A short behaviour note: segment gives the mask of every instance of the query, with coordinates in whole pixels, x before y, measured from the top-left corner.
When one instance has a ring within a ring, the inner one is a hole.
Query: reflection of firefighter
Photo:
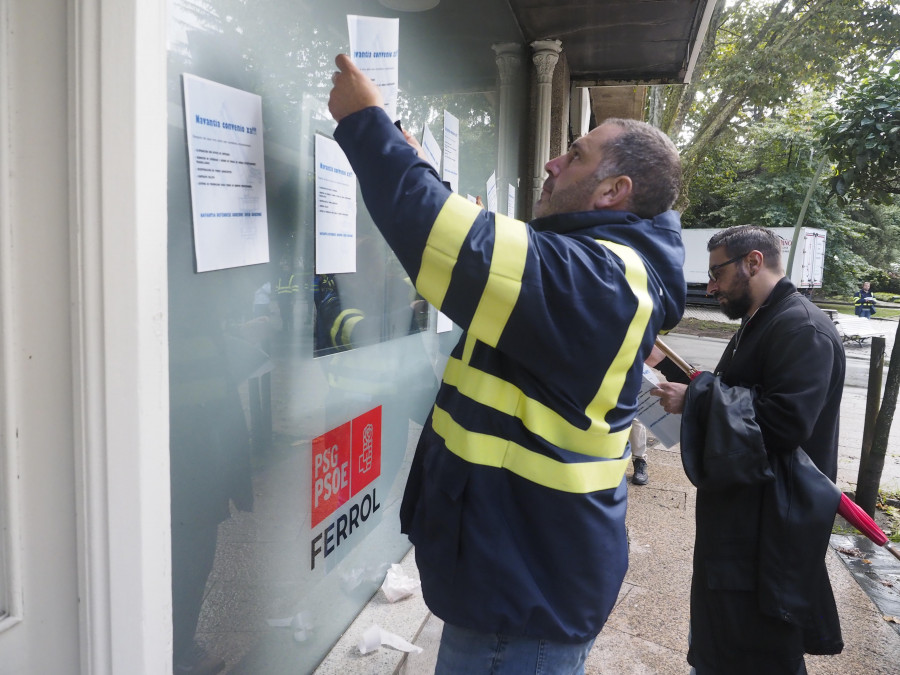
[[[282,323],[282,331],[289,333],[293,332],[294,322],[294,305],[299,292],[299,284],[296,276],[293,272],[290,262],[286,259],[281,260],[281,273],[276,284],[276,298],[279,306]]]
[[[314,279],[315,329],[315,351],[317,355],[331,354],[323,364],[328,383],[329,409],[342,413],[347,400],[363,401],[368,405],[382,404],[384,424],[382,446],[389,455],[399,450],[401,458],[408,442],[408,418],[422,425],[429,410],[436,382],[425,352],[417,355],[409,354],[409,348],[421,349],[421,342],[410,343],[405,349],[385,348],[376,354],[358,347],[384,341],[392,332],[384,326],[397,325],[400,336],[420,331],[419,308],[427,312],[427,304],[417,296],[410,300],[403,286],[403,301],[385,316],[380,313],[373,317],[359,309],[343,307],[334,275],[316,275]]]
[[[353,344],[353,336],[356,328],[365,317],[365,313],[358,309],[352,309],[343,310],[337,288],[335,277],[329,274],[315,276],[314,283],[314,299],[316,310],[315,333],[315,352],[322,354],[350,349]]]
[[[427,327],[427,303],[419,297],[408,278],[395,279],[390,292],[397,296],[403,297],[403,301],[376,318],[366,314],[365,310],[355,307],[345,307],[342,303],[335,276],[326,274],[314,276],[314,301],[316,310],[315,331],[315,350],[318,355],[351,349],[419,331]]]

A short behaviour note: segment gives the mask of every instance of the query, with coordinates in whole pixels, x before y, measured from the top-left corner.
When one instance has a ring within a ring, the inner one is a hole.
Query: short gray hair
[[[672,208],[680,193],[682,185],[682,166],[678,151],[671,139],[659,129],[639,120],[616,118],[608,118],[601,124],[614,124],[622,128],[623,132],[607,142],[602,149],[605,157],[598,168],[596,175],[601,180],[609,176],[626,175],[632,180],[632,192],[629,202],[630,211],[643,218],[651,218]]]

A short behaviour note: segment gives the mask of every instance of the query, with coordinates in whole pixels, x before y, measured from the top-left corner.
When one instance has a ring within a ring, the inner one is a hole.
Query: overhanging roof
[[[497,70],[490,44],[516,42],[525,46],[536,40],[553,39],[560,40],[567,59],[572,81],[585,86],[608,84],[659,84],[682,83],[689,80],[697,54],[702,44],[715,0],[441,0],[434,9],[418,12],[399,12],[386,9],[374,0],[357,0],[359,14],[401,17],[401,85],[422,93],[492,90],[495,86]],[[446,67],[438,68],[420,57],[425,53],[437,54]]]
[[[715,0],[562,0],[508,0],[527,42],[539,39],[556,39],[561,41],[567,58],[572,80],[582,84],[658,84],[681,83],[688,81],[698,52],[702,44]]]

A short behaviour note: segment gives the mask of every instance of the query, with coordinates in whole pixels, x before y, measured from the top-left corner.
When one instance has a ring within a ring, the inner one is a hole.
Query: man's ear
[[[753,250],[746,256],[746,260],[750,275],[752,276],[759,272],[765,265],[764,255],[759,250]]]
[[[595,191],[594,209],[599,210],[628,210],[628,204],[633,188],[631,178],[625,175],[622,175],[605,178],[597,187]]]

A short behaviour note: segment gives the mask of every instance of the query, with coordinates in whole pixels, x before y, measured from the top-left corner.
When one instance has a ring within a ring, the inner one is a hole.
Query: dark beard
[[[726,299],[726,303],[720,303],[719,307],[724,314],[730,319],[740,319],[747,315],[752,305],[752,300],[749,289],[748,276],[740,267],[737,271],[737,279],[740,283],[739,290],[732,294],[719,294]]]
[[[726,304],[719,305],[721,310],[729,319],[740,319],[748,314],[751,304],[747,296],[732,300],[731,300]]]

